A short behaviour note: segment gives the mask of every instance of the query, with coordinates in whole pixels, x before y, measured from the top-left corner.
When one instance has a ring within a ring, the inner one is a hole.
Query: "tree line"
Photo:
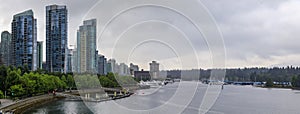
[[[257,68],[259,67],[251,68],[244,68],[230,69],[226,69],[225,81],[230,81],[249,82],[291,82],[293,87],[300,87],[300,67],[286,66],[288,67],[283,67],[263,68]],[[205,71],[203,71],[207,73],[202,73],[205,74],[210,74]]]
[[[59,91],[66,90],[77,89],[77,86],[87,88],[104,87],[113,88],[120,87],[124,84],[130,84],[134,83],[132,76],[119,76],[110,72],[106,75],[96,75],[90,76],[87,74],[81,75],[70,73],[65,74],[56,72],[54,73],[39,69],[35,71],[29,71],[26,66],[22,67],[14,67],[10,66],[8,67],[4,66],[0,66],[0,99],[4,97],[5,91],[8,98],[20,98],[33,96],[42,94],[46,94],[55,90],[61,90]]]

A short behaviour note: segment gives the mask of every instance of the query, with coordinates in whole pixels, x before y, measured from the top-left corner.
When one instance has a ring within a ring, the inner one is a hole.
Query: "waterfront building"
[[[68,11],[66,6],[64,5],[48,5],[50,6],[46,6],[46,60],[47,70],[50,72],[59,72],[66,73],[67,69],[67,65],[68,37]]]
[[[98,55],[97,59],[98,58],[97,62],[98,62],[97,68],[98,66],[98,74],[102,75],[106,75],[107,73],[107,60],[104,55]]]
[[[36,70],[37,68],[37,58],[36,60],[37,54],[37,30],[36,19],[34,18],[34,14],[32,10],[28,10],[21,13],[14,15],[13,18],[11,25],[12,25],[12,40],[11,44],[12,54],[12,65],[17,66],[15,67],[22,66],[20,67],[27,66],[29,70]]]
[[[96,51],[96,30],[97,32],[96,28],[97,24],[96,19],[89,19],[91,20],[86,20],[84,21],[82,26],[80,26],[78,31],[77,32],[77,58],[79,62],[78,65],[79,69],[78,70],[79,73],[89,72],[90,73],[95,73],[97,72],[96,63],[96,56],[97,58]]]
[[[79,68],[78,67],[79,61],[78,63],[77,54],[77,50],[75,47],[73,50],[72,59],[72,63],[71,61],[72,67],[72,72],[73,72],[77,73]]]
[[[107,69],[108,71],[113,73],[117,73],[118,69],[117,66],[118,66],[115,59],[109,59],[107,63],[108,63],[108,68]]]
[[[119,74],[120,72],[120,66],[117,62],[114,67],[114,73],[115,73]]]
[[[107,73],[112,72],[112,67],[111,62],[107,61],[106,67]]]
[[[152,61],[152,63],[149,63],[150,67],[150,74],[152,79],[158,79],[159,77],[159,63],[155,62],[157,61]]]
[[[43,62],[43,41],[38,41],[37,44],[37,67],[38,69],[42,69],[43,67],[42,68]]]
[[[1,34],[1,46],[0,44],[1,51],[0,49],[1,53],[1,62],[6,66],[12,65],[11,64],[12,60],[11,56],[11,52],[12,50],[10,46],[11,46],[11,34],[7,31],[3,31]]]
[[[47,66],[45,60],[42,64],[42,68],[43,70],[47,70]]]
[[[130,68],[129,66],[130,70],[130,74],[133,75],[134,75],[134,71],[139,71],[139,66],[137,65],[132,64],[134,63],[130,63]]]
[[[120,76],[128,76],[129,74],[129,70],[128,66],[124,63],[120,63],[119,68],[119,72],[118,72]]]
[[[140,71],[134,71],[134,76],[137,80],[141,81],[140,80],[146,81],[150,81],[151,79],[150,72],[148,71],[144,71],[143,69]]]
[[[74,63],[72,62],[74,62],[73,59],[74,53],[74,49],[68,49],[67,62],[67,73],[73,72]]]

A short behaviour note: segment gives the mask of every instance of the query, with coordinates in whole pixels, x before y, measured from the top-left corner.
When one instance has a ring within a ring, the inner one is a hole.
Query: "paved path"
[[[9,104],[6,106],[1,107],[0,110],[4,111],[2,112],[7,112],[22,113],[22,111],[23,111],[28,108],[36,105],[40,105],[39,104],[51,101],[55,99],[56,98],[51,95],[42,95],[38,96],[32,97],[17,101],[18,102],[14,102],[10,104]]]
[[[7,106],[14,103],[12,100],[8,99],[0,99],[0,103],[1,101],[0,105],[0,109],[3,107]]]

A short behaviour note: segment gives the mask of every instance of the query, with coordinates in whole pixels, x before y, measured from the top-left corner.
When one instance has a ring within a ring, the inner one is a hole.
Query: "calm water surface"
[[[150,112],[155,114],[160,113],[165,114],[170,113],[199,114],[200,106],[203,101],[208,85],[200,84],[194,82],[190,82],[182,86],[178,86],[178,83],[165,86],[159,89],[140,90],[134,95],[128,98],[112,101],[98,103],[77,101],[63,100],[53,102],[28,110],[26,114],[38,113],[59,114],[90,114],[94,113],[105,114],[109,113],[110,114],[115,113],[119,114],[130,113],[146,113]],[[258,88],[250,86],[240,86],[226,85],[219,95],[216,101],[207,113],[210,114],[300,114],[300,91],[285,89],[274,89]],[[186,89],[177,89],[182,87]],[[190,97],[191,95],[195,95],[194,97]]]

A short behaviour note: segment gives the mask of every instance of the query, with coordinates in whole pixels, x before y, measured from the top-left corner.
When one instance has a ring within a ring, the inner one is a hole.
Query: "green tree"
[[[294,76],[293,75],[292,80],[291,82],[293,87],[297,87],[297,78],[298,77]]]
[[[111,72],[107,74],[107,78],[112,81],[117,83],[116,77],[117,75],[113,73],[111,73]]]
[[[250,75],[250,80],[254,82],[258,80],[256,78],[257,76],[256,72],[252,73]]]
[[[5,88],[9,88],[10,86],[15,85],[20,83],[20,78],[21,70],[20,69],[16,70],[14,70],[8,69],[7,73],[8,73],[7,77],[5,81]]]
[[[100,76],[99,79],[101,86],[104,87],[112,88],[117,86],[118,85],[107,77],[105,76]]]
[[[61,78],[61,81],[65,82],[66,84],[67,82],[67,80],[65,75],[64,74]]]
[[[21,84],[17,84],[19,85],[14,85],[10,87],[10,91],[12,96],[14,97],[18,97],[23,96],[25,91],[22,86]]]
[[[66,87],[66,83],[59,79],[59,77],[52,76],[51,79],[52,77],[55,85],[56,90],[57,89],[60,89],[58,88],[65,89]]]
[[[55,89],[55,84],[52,79],[51,76],[47,75],[43,75],[41,78],[41,81],[42,79],[45,85],[46,85],[45,88],[46,91],[53,90]]]
[[[4,98],[4,95],[2,91],[0,89],[0,99]]]
[[[266,87],[272,87],[273,85],[273,80],[270,78],[268,78],[266,82]]]
[[[32,76],[33,78],[32,74],[33,75],[32,73],[29,74],[25,73],[21,78],[20,76],[21,85],[22,83],[22,88],[24,88],[25,92],[24,94],[28,95],[32,95],[32,94],[36,93],[36,87],[35,87],[36,85],[36,81],[31,79]]]
[[[292,79],[292,86],[295,87],[300,87],[300,75],[296,76],[293,76]]]
[[[67,85],[70,89],[76,87],[74,79],[72,76],[73,75],[68,74],[67,77]]]
[[[0,68],[0,90],[5,91],[6,90],[5,85],[5,81],[7,77],[7,67],[6,67],[3,65],[1,65]]]

